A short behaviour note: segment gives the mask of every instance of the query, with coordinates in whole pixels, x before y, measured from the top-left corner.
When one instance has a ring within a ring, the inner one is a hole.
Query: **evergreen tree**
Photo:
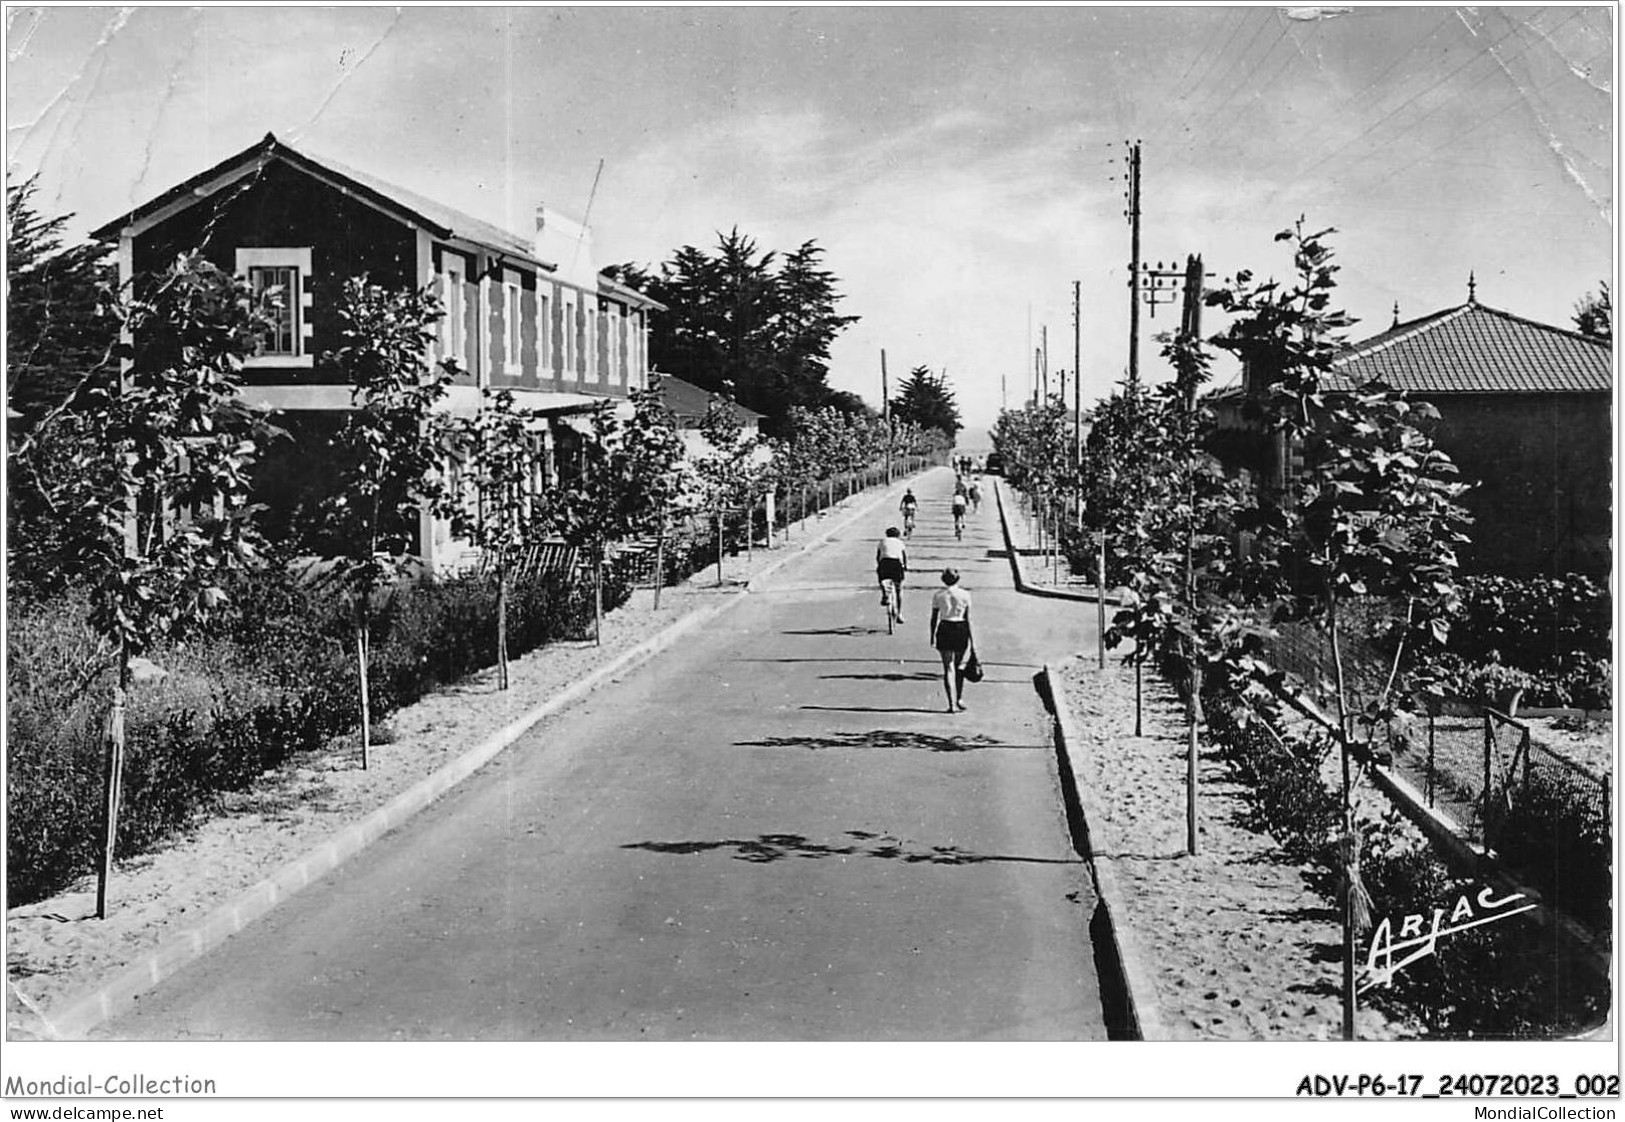
[[[103,297],[116,278],[105,245],[62,246],[62,231],[71,214],[45,219],[34,208],[35,178],[7,187],[7,398],[13,424],[20,431],[32,430],[44,418],[67,401],[89,377],[99,373],[110,379],[116,374],[116,364],[110,361],[111,349],[117,339],[117,319],[102,312]]]
[[[911,422],[923,429],[934,429],[946,434],[951,444],[962,427],[959,410],[945,374],[934,374],[924,365],[912,369],[891,404],[892,416],[899,421]]]
[[[1600,283],[1600,294],[1588,293],[1576,304],[1573,319],[1576,330],[1585,335],[1611,343],[1612,336],[1611,317],[1611,291],[1609,283],[1605,281]]]
[[[830,343],[859,317],[837,314],[836,277],[821,265],[824,251],[810,239],[782,259],[735,228],[719,237],[714,253],[685,244],[656,269],[633,264],[614,265],[604,273],[661,301],[669,310],[653,320],[650,339],[651,366],[713,392],[729,392],[739,402],[765,415],[764,430],[780,434],[794,406],[814,408],[832,404],[851,412],[851,398],[826,386]]]

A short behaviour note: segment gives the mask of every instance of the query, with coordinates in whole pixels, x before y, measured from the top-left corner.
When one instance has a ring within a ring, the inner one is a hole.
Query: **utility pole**
[[[880,361],[882,381],[883,418],[886,435],[886,481],[888,485],[893,481],[892,448],[894,437],[890,414],[889,389],[885,349],[883,347],[880,351]]]
[[[1081,282],[1074,280],[1073,285],[1074,366],[1073,448],[1072,453],[1072,465],[1075,484],[1073,521],[1075,526],[1082,526],[1082,500],[1081,487],[1076,485],[1081,478],[1082,445],[1081,424]]]
[[[1047,406],[1049,395],[1047,332],[1047,325],[1041,325],[1041,332],[1042,360],[1041,366],[1042,376],[1042,394],[1041,405]]]
[[[1138,355],[1140,258],[1141,192],[1141,145],[1137,139],[1130,147],[1128,183],[1129,208],[1127,214],[1131,229],[1130,298],[1128,381],[1131,402],[1138,389]]]

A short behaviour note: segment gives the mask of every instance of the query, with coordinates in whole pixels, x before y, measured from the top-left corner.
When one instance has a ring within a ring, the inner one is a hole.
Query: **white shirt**
[[[938,614],[938,622],[958,622],[967,619],[971,604],[970,594],[959,585],[941,587],[934,593],[932,601],[932,611]]]
[[[876,549],[876,560],[891,559],[903,560],[905,556],[905,549],[902,539],[888,536],[881,539]]]

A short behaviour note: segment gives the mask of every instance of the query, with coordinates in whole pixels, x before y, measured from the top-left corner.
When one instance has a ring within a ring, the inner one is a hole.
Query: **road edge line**
[[[1097,603],[1103,598],[1096,593],[1063,590],[1030,584],[1023,575],[1018,554],[1010,530],[1003,495],[1002,481],[994,480],[993,488],[999,512],[1001,529],[1016,591],[1032,596],[1088,603]],[[1108,593],[1103,597],[1107,604],[1120,605],[1123,601],[1117,596]]]

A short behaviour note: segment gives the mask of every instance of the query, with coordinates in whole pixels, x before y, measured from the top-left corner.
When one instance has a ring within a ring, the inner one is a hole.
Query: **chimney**
[[[544,204],[538,203],[535,210],[535,230],[538,235],[544,230],[546,220],[546,212]]]

